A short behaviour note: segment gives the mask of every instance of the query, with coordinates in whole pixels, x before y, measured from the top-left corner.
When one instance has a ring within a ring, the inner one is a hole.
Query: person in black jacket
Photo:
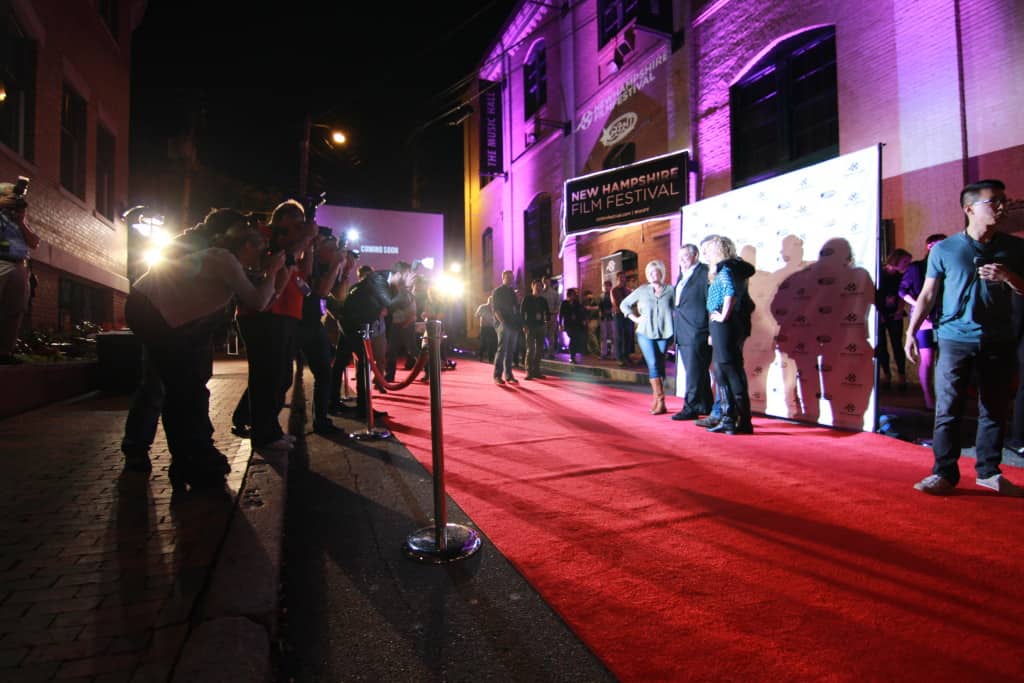
[[[526,340],[526,365],[527,373],[525,379],[529,380],[543,378],[540,369],[540,360],[544,350],[544,339],[550,314],[547,301],[542,295],[542,280],[534,279],[531,283],[531,294],[525,296],[522,302],[520,311],[523,322],[523,329]]]
[[[495,385],[518,384],[512,372],[521,322],[516,294],[512,286],[514,275],[510,269],[502,272],[502,285],[494,289],[492,295],[492,304],[498,341],[495,357],[493,376]]]
[[[680,250],[678,259],[680,275],[676,284],[673,311],[673,331],[678,354],[685,372],[685,384],[684,403],[680,411],[672,416],[672,420],[695,420],[711,411],[713,400],[710,379],[711,348],[708,344],[709,326],[706,305],[708,285],[708,266],[700,262],[698,247],[693,244],[685,244]]]
[[[390,293],[387,271],[374,271],[350,288],[342,307],[342,337],[339,342],[343,349],[338,355],[346,363],[354,352],[360,365],[357,369],[357,402],[354,410],[356,418],[365,419],[368,389],[361,366],[366,362],[366,358],[362,334],[366,325],[373,325],[379,321],[384,310],[391,307],[393,303]]]

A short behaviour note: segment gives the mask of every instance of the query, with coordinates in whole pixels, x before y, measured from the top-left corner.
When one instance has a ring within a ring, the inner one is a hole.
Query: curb
[[[278,598],[282,556],[283,528],[286,505],[289,457],[287,453],[261,454],[252,451],[243,483],[238,493],[237,504],[191,631],[184,645],[172,679],[176,683],[196,681],[223,681],[245,683],[268,682],[272,680],[271,645],[277,635]],[[249,450],[250,446],[247,440],[239,448]]]

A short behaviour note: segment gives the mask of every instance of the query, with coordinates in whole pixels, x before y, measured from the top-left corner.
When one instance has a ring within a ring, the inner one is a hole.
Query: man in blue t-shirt
[[[964,187],[959,200],[969,223],[963,231],[936,244],[929,255],[925,281],[907,331],[905,350],[913,362],[919,361],[916,333],[936,302],[941,284],[941,316],[936,324],[939,354],[935,378],[936,401],[933,444],[935,461],[931,475],[914,485],[917,490],[934,495],[948,495],[959,482],[960,428],[972,372],[978,376],[978,424],[976,442],[976,484],[1006,496],[1023,497],[1024,490],[1003,477],[1000,472],[1003,443],[1003,429],[1009,398],[1008,374],[1013,368],[1015,349],[1011,312],[1011,299],[1024,293],[1024,241],[998,231],[998,225],[1006,214],[1005,184],[997,180],[985,180]]]

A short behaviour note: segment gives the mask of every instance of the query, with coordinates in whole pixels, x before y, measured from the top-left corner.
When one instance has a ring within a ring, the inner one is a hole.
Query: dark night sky
[[[304,113],[323,114],[318,120],[339,126],[350,136],[351,144],[341,153],[315,141],[310,184],[322,182],[332,203],[409,209],[412,171],[412,138],[418,151],[425,209],[461,204],[461,129],[435,123],[413,138],[416,128],[455,104],[459,91],[442,92],[472,72],[514,5],[514,0],[477,1],[455,0],[433,3],[360,2],[358,11],[349,3],[272,2],[268,3],[179,0],[150,0],[144,20],[134,35],[132,69],[133,169],[144,168],[166,153],[162,138],[185,133],[191,112],[201,112],[197,141],[201,163],[252,185],[284,193],[297,192],[300,140]]]

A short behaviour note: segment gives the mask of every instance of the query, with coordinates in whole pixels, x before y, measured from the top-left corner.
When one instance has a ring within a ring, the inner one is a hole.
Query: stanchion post
[[[367,426],[365,430],[349,434],[350,438],[358,440],[374,440],[390,438],[392,436],[389,430],[375,427],[375,422],[372,397],[372,373],[370,367],[370,359],[366,350],[366,342],[371,341],[371,324],[366,324],[362,332],[363,340],[363,360],[359,369],[366,394],[365,398],[366,418]]]
[[[432,460],[433,472],[434,526],[420,529],[409,536],[406,543],[406,552],[412,558],[426,563],[438,564],[466,558],[478,551],[482,541],[478,532],[464,525],[447,523],[446,496],[444,478],[444,463],[441,384],[441,358],[442,322],[434,320],[427,322],[427,336],[429,348],[429,380],[431,404]]]

